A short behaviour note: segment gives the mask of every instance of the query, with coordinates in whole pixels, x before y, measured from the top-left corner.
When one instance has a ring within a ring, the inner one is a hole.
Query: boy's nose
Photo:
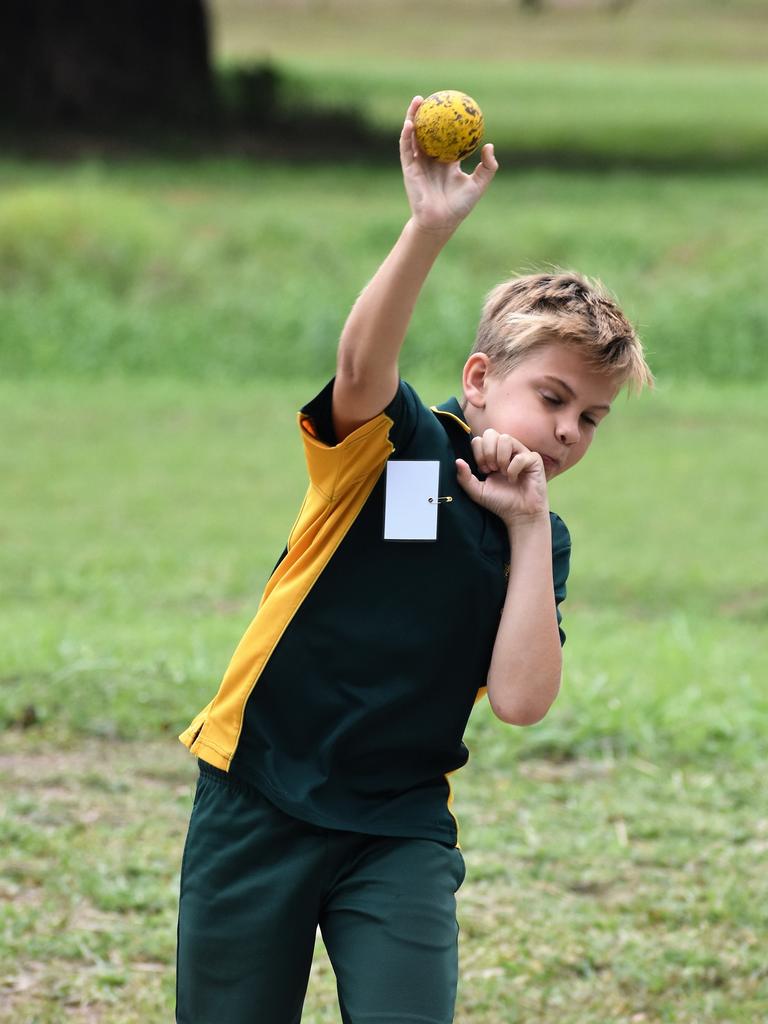
[[[558,439],[562,444],[569,445],[575,444],[579,440],[580,434],[578,426],[575,422],[562,422],[557,425],[556,434]]]

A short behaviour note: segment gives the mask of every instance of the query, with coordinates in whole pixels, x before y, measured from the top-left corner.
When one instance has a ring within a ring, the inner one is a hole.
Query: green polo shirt
[[[456,479],[455,458],[464,458],[477,475],[467,423],[455,397],[438,407],[427,408],[403,380],[394,399],[382,414],[337,445],[331,416],[332,381],[299,414],[311,484],[287,545],[267,585],[258,614],[239,646],[219,694],[181,738],[203,759],[252,784],[286,813],[321,826],[382,835],[422,837],[457,844],[457,823],[451,811],[450,774],[464,765],[469,757],[462,738],[472,706],[485,691],[488,668],[506,592],[510,555],[507,531],[501,520],[468,498]],[[439,461],[439,496],[453,499],[439,504],[436,541],[384,540],[385,467],[388,460]],[[552,514],[553,584],[557,606],[564,599],[571,541],[564,523]],[[238,733],[232,741],[225,739],[227,729]]]

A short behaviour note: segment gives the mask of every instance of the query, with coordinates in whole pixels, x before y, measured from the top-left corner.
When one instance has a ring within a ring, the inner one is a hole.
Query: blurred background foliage
[[[71,101],[28,119],[0,118],[9,156],[0,163],[0,370],[7,375],[94,374],[213,376],[328,374],[345,310],[394,237],[405,212],[396,162],[396,137],[409,96],[451,86],[466,90],[481,103],[502,164],[492,204],[484,204],[443,259],[440,281],[426,290],[405,355],[405,368],[448,372],[470,344],[482,294],[507,273],[554,264],[577,267],[608,281],[641,329],[658,374],[749,381],[766,376],[768,312],[761,293],[767,270],[764,170],[768,153],[768,8],[760,2],[691,0],[542,0],[541,4],[479,0],[471,4],[328,0],[212,0],[205,21],[208,64],[201,64],[199,34],[188,33],[215,98],[199,117],[149,101],[141,89],[157,88],[160,60],[135,56],[124,92],[139,104],[137,116],[108,119],[100,107],[91,118]],[[168,45],[160,4],[132,36],[148,50]],[[72,96],[72,75],[45,79]],[[123,2],[110,10],[135,19],[136,6]],[[91,38],[82,28],[77,47]]]

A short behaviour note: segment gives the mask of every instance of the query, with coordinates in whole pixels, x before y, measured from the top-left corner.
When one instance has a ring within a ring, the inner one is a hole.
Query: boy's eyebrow
[[[550,380],[560,385],[573,399],[578,397],[572,387],[565,381],[552,375],[545,375],[545,379]],[[605,410],[606,412],[610,412],[612,406],[605,404],[597,404],[589,407],[591,408]]]

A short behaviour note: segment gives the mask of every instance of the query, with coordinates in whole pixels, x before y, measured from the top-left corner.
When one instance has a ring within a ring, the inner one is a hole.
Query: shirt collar
[[[441,404],[430,407],[433,412],[445,419],[450,419],[457,421],[466,434],[471,436],[471,429],[467,423],[463,411],[459,402],[454,396]]]

